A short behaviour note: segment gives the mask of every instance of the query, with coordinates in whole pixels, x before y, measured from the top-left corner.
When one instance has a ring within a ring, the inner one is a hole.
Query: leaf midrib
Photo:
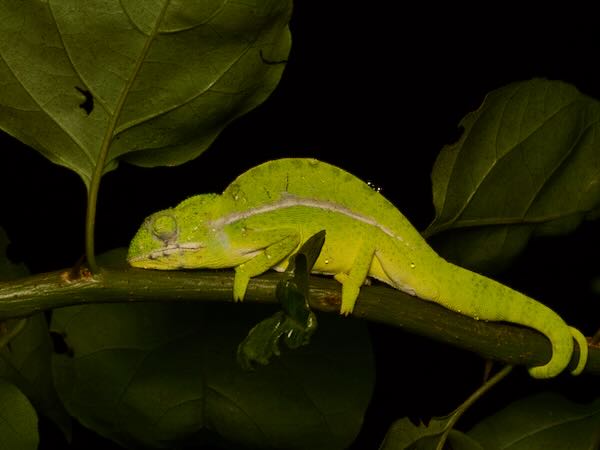
[[[110,117],[109,125],[107,127],[99,154],[93,176],[92,183],[98,182],[103,173],[105,167],[110,145],[115,134],[116,126],[126,100],[146,58],[148,52],[152,43],[157,36],[159,27],[162,22],[166,11],[170,3],[170,0],[166,0],[161,11],[156,20],[154,27],[145,42],[144,46],[137,59],[135,66],[119,96],[114,110]],[[124,12],[130,22],[131,20],[124,8]],[[135,23],[131,25],[135,28]]]
[[[95,258],[94,239],[95,218],[98,194],[100,181],[105,170],[109,149],[115,134],[116,125],[128,95],[135,80],[145,59],[150,47],[156,36],[170,2],[170,0],[165,0],[163,7],[156,19],[154,27],[148,37],[132,71],[118,99],[113,113],[108,115],[110,119],[106,129],[90,182],[88,194],[88,203],[86,215],[86,255],[88,264],[92,272],[97,271],[97,266]]]
[[[458,220],[468,207],[481,186],[499,162],[512,152],[514,148],[495,160],[490,166],[480,179],[476,186],[458,211],[452,217],[436,227],[427,230],[427,235],[430,236],[446,230],[450,228],[462,228],[483,225],[504,225],[517,224],[540,223],[582,213],[582,211],[573,211],[557,215],[547,219],[526,219],[527,212],[538,197],[540,193],[553,177],[556,172],[565,162],[571,155],[577,145],[572,145],[568,151],[537,190],[530,203],[521,217],[494,219],[493,218],[469,220]],[[579,101],[581,99],[573,99],[559,108],[544,120],[540,125],[536,127],[526,136],[521,139],[523,143],[540,130],[543,125],[563,111]],[[513,97],[517,94],[518,90],[505,102],[505,107]],[[450,178],[452,179],[456,166],[454,164]],[[597,122],[595,122],[589,125],[591,126]]]
[[[206,85],[203,89],[193,94],[183,101],[146,116],[141,116],[136,120],[131,120],[114,129],[113,136],[121,133],[140,124],[151,120],[169,113],[179,108],[192,102],[209,91],[224,94],[222,92],[212,89],[215,85],[219,81],[251,50],[262,35],[263,28],[256,35],[253,40],[247,42],[246,46],[217,74],[213,78],[211,82]],[[210,20],[218,15],[216,11],[211,17]],[[158,34],[153,31],[152,40]],[[219,15],[222,12],[218,11]],[[140,67],[135,68],[139,70]],[[262,27],[265,28],[266,24]]]
[[[567,418],[563,418],[550,422],[546,424],[537,426],[535,428],[512,441],[506,443],[507,445],[501,448],[509,448],[522,442],[531,437],[535,438],[538,434],[546,431],[551,430],[556,427],[567,425],[574,422],[578,422],[582,420],[586,420],[600,414],[596,411],[577,414],[571,417]]]

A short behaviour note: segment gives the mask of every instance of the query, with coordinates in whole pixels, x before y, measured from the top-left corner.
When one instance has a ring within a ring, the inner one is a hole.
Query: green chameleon
[[[489,278],[447,262],[436,253],[403,215],[378,192],[359,179],[339,168],[313,159],[291,158],[266,162],[245,172],[229,185],[222,194],[204,194],[189,198],[174,208],[158,212],[148,217],[131,242],[127,260],[134,267],[169,270],[205,268],[212,269],[235,268],[233,295],[236,302],[243,299],[250,279],[272,268],[279,271],[285,270],[288,258],[310,237],[321,230],[326,230],[326,240],[312,272],[333,275],[342,285],[341,313],[346,315],[352,312],[361,287],[369,276],[402,291],[439,304],[451,310],[481,320],[510,322],[530,327],[546,335],[552,344],[552,357],[546,364],[529,368],[530,375],[537,378],[553,377],[563,371],[570,361],[574,349],[573,336],[579,345],[580,357],[573,374],[579,374],[584,368],[587,358],[587,344],[584,336],[577,329],[570,327],[552,310],[540,303]]]

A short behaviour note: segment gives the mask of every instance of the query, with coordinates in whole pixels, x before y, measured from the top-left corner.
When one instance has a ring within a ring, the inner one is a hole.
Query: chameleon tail
[[[482,320],[511,322],[532,328],[542,333],[551,341],[552,349],[552,357],[546,364],[528,368],[530,375],[536,378],[548,378],[556,376],[568,366],[574,349],[573,338],[577,341],[579,348],[579,362],[572,372],[575,376],[582,371],[587,361],[587,341],[580,331],[567,325],[557,313],[541,303],[489,278],[446,262],[448,268],[441,272],[450,278],[442,281],[439,286],[451,286],[443,290],[439,290],[437,298],[432,300],[448,308],[466,315]]]
[[[573,337],[576,341],[578,345],[580,354],[577,366],[571,371],[571,374],[578,375],[582,372],[585,367],[587,361],[588,355],[588,344],[586,339],[584,335],[577,329],[573,327],[569,327]]]

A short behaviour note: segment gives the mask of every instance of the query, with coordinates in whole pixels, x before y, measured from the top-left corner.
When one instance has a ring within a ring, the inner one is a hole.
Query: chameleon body
[[[313,159],[291,158],[271,161],[250,169],[230,184],[222,194],[204,194],[189,198],[174,208],[158,212],[148,217],[130,244],[128,261],[134,267],[169,270],[204,268],[212,269],[235,268],[233,296],[235,300],[242,300],[250,279],[270,269],[284,270],[288,259],[308,238],[321,230],[326,230],[326,239],[313,271],[334,276],[342,285],[341,314],[352,313],[360,289],[369,276],[395,288],[476,319],[511,322],[533,328],[547,336],[552,345],[552,358],[544,365],[529,368],[530,374],[538,378],[554,377],[565,369],[570,361],[574,349],[573,336],[579,344],[580,358],[574,374],[582,371],[587,358],[587,345],[582,333],[568,325],[552,310],[540,303],[491,279],[445,261],[426,242],[420,234],[396,208],[378,192],[356,177],[339,168]]]

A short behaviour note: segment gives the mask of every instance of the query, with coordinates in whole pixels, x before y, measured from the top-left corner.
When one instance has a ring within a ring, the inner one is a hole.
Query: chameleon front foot
[[[340,314],[346,316],[347,316],[353,312],[354,306],[359,292],[359,288],[353,289],[352,288],[348,281],[350,276],[346,273],[342,272],[334,275],[334,279],[339,282],[342,286],[342,300],[340,308]]]
[[[239,302],[243,301],[249,282],[250,278],[251,277],[241,271],[236,270],[235,277],[234,276],[233,294],[234,302]]]
[[[340,314],[346,316],[352,313],[359,293],[359,288],[355,286],[349,286],[343,285],[342,290],[342,302],[340,308]]]
[[[354,258],[353,263],[349,271],[337,273],[334,278],[342,284],[342,301],[340,309],[340,313],[346,316],[352,313],[360,291],[361,286],[365,283],[373,260],[373,256],[375,252],[375,248],[373,242],[363,242],[360,246]]]

